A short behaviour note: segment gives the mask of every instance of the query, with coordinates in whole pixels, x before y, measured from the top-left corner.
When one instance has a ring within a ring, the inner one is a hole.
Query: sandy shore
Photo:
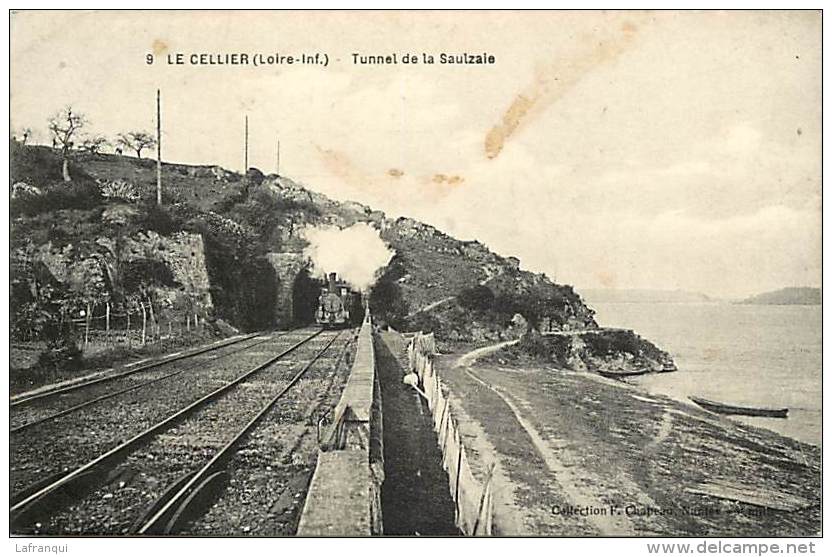
[[[455,415],[481,468],[495,461],[501,481],[502,534],[578,536],[582,535],[643,536],[657,535],[720,536],[811,536],[820,534],[820,449],[768,431],[746,426],[665,397],[650,394],[636,386],[592,375],[544,368],[498,366],[461,351],[437,358],[437,369],[452,399]],[[477,357],[489,351],[478,350]]]

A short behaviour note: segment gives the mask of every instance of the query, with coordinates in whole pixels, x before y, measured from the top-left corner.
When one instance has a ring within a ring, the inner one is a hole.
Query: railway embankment
[[[808,536],[820,534],[820,449],[758,428],[744,425],[671,399],[650,394],[632,384],[581,371],[565,370],[549,363],[521,364],[499,356],[505,345],[438,355],[431,336],[417,335],[410,342],[410,363],[428,399],[449,480],[448,489],[455,501],[458,528],[465,534],[583,536],[587,535]]]

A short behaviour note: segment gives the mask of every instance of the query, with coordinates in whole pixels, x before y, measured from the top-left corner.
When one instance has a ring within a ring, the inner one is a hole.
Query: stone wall
[[[206,264],[204,243],[201,235],[181,232],[168,236],[162,236],[152,231],[140,233],[126,242],[125,252],[123,256],[126,260],[143,257],[163,261],[171,271],[175,280],[181,285],[185,295],[204,313],[213,308],[210,292],[210,282]]]
[[[122,263],[140,259],[148,259],[162,262],[169,268],[174,279],[181,286],[176,288],[158,288],[157,294],[175,308],[184,305],[204,315],[213,310],[203,239],[197,234],[181,232],[168,236],[162,236],[152,230],[124,238],[119,251],[119,258]],[[80,252],[71,244],[56,248],[50,243],[39,246],[34,253],[34,262],[41,262],[58,281],[64,284],[73,292],[83,292],[90,280],[100,280],[103,284],[105,275],[118,273],[116,261],[117,242],[115,238],[102,236],[94,240],[93,245]]]
[[[295,281],[301,271],[309,265],[301,253],[268,253],[267,259],[274,269],[277,279],[277,288],[274,303],[274,323],[280,327],[287,327],[292,325],[296,319],[293,313],[293,293]]]

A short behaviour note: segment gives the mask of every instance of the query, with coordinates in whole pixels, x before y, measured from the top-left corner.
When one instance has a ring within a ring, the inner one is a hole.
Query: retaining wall
[[[444,394],[441,382],[434,368],[434,357],[436,353],[434,335],[416,334],[410,341],[408,348],[410,371],[417,374],[430,408],[437,437],[443,456],[443,466],[449,475],[449,489],[456,506],[456,525],[464,535],[485,536],[492,535],[493,526],[494,492],[492,482],[492,467],[480,481],[473,475],[459,429],[452,415],[449,398]]]
[[[348,381],[333,415],[333,421],[319,437],[320,451],[301,516],[297,532],[298,536],[366,536],[380,534],[382,530],[381,501],[381,485],[384,479],[380,392],[376,371],[371,318],[368,312],[358,335],[355,357]]]

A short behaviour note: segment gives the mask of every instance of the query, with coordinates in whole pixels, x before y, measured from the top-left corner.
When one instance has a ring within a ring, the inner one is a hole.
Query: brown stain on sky
[[[617,285],[617,281],[615,276],[612,272],[605,270],[601,270],[596,272],[596,277],[601,285],[605,288],[615,288]]]
[[[625,21],[615,34],[599,39],[595,36],[591,37],[592,47],[565,63],[556,63],[544,68],[538,69],[534,82],[522,92],[517,94],[509,107],[504,113],[500,122],[491,128],[485,138],[485,155],[492,160],[499,155],[508,139],[536,115],[560,98],[586,75],[601,66],[616,59],[631,46],[639,28],[632,21]]]
[[[333,149],[325,148],[315,144],[322,161],[329,172],[351,185],[358,186],[371,184],[373,181],[369,176],[356,167],[347,154]]]
[[[431,179],[432,182],[436,184],[446,184],[450,186],[458,185],[464,182],[464,178],[458,175],[435,174]]]
[[[155,39],[152,44],[152,48],[154,56],[161,56],[167,53],[169,49],[168,44],[164,41],[160,39]]]
[[[405,172],[398,168],[392,167],[382,174],[366,171],[361,167],[345,152],[313,144],[317,150],[321,160],[329,173],[358,190],[389,196],[394,191],[398,191],[397,195],[403,195],[412,196],[420,200],[434,203],[439,202],[465,182],[465,178],[461,175],[437,173],[419,177],[417,181],[403,183],[408,187],[398,190],[393,190],[389,188],[391,178],[397,180],[405,178]]]

